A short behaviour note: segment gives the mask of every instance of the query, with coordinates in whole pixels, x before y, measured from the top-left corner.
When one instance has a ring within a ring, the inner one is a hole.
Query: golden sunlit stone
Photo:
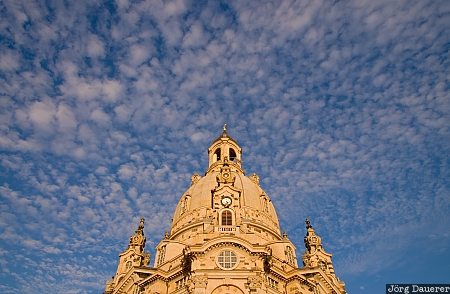
[[[296,294],[345,293],[344,283],[336,277],[331,259],[331,254],[326,253],[309,220],[306,221],[305,251],[302,257],[303,267],[298,266],[297,261],[296,248],[285,233],[281,233],[277,215],[270,198],[259,185],[259,178],[255,173],[247,178],[241,166],[242,151],[237,142],[230,137],[225,126],[223,132],[208,149],[209,162],[207,171],[203,177],[197,174],[193,175],[191,185],[181,197],[175,211],[171,228],[157,246],[153,267],[149,266],[150,255],[145,252],[144,219],[131,237],[129,246],[120,256],[116,274],[106,285],[105,294],[120,293],[140,294],[173,293],[212,294],[275,293]]]

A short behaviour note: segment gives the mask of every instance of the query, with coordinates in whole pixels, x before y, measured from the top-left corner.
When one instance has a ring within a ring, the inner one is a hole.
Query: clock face
[[[228,207],[230,204],[231,206],[232,200],[230,197],[225,197],[221,199],[222,206],[223,204],[226,207]]]

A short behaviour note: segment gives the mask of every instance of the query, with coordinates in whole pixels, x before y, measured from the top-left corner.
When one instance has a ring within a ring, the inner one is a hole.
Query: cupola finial
[[[223,127],[222,132],[218,138],[213,141],[211,145],[208,149],[209,165],[208,172],[213,166],[213,168],[224,165],[235,165],[242,173],[241,166],[241,158],[242,150],[236,141],[232,138],[231,138],[227,132],[228,123],[224,123]]]
[[[316,234],[311,224],[309,217],[305,220],[307,231],[307,233],[305,237],[304,238],[304,242],[308,252],[314,251],[316,247],[321,247],[321,238],[317,235]]]
[[[146,238],[143,231],[144,229],[144,227],[145,219],[142,217],[141,216],[139,225],[138,227],[134,234],[130,237],[130,246],[135,246],[140,247],[140,251],[143,251],[144,246],[145,248]]]
[[[309,217],[307,217],[305,221],[306,227],[307,229],[312,228],[312,227]]]
[[[138,225],[138,230],[142,230],[144,229],[145,219],[146,218],[142,217],[140,219],[139,227]]]

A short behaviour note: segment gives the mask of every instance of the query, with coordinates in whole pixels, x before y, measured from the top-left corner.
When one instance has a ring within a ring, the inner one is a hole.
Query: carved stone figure
[[[248,286],[250,290],[254,290],[259,289],[262,287],[263,282],[263,278],[258,274],[255,276],[249,276],[247,279]]]
[[[247,176],[242,167],[242,149],[236,141],[228,135],[225,127],[223,133],[208,147],[208,165],[204,175],[193,174],[191,184],[181,196],[174,212],[171,226],[156,246],[156,259],[150,267],[150,254],[145,251],[144,218],[140,220],[137,230],[132,234],[129,244],[119,256],[119,262],[115,275],[107,284],[103,294],[157,294],[161,293],[218,294],[262,294],[272,293],[301,294],[345,294],[345,285],[335,275],[331,257],[323,248],[320,236],[316,234],[309,219],[306,220],[305,252],[302,257],[304,266],[298,266],[296,256],[296,246],[281,229],[274,204],[259,184],[259,177],[255,174]],[[166,224],[161,220],[155,219],[151,226]]]

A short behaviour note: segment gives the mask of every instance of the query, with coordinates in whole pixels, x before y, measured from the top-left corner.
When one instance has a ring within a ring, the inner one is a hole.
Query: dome
[[[275,209],[269,197],[259,185],[259,177],[255,174],[247,177],[241,167],[241,159],[242,151],[237,142],[230,137],[224,128],[222,135],[214,141],[208,150],[209,164],[208,169],[203,177],[197,174],[193,174],[191,185],[180,199],[175,211],[170,233],[171,239],[187,240],[190,234],[184,233],[195,231],[197,227],[203,232],[245,233],[249,231],[258,232],[265,235],[272,240],[281,238],[278,220]]]
[[[302,257],[305,268],[299,268],[297,258],[295,245],[290,241],[286,233],[280,234],[279,222],[273,205],[269,197],[259,185],[259,177],[255,174],[247,176],[241,166],[242,151],[238,143],[229,136],[225,127],[223,132],[208,148],[208,166],[204,175],[193,174],[190,186],[181,197],[175,210],[171,228],[156,247],[153,267],[148,266],[150,255],[144,251],[145,242],[143,218],[135,233],[130,239],[129,247],[120,255],[116,274],[106,287],[105,294],[122,293],[211,293],[215,294],[240,293],[286,293],[289,288],[289,293],[345,293],[344,285],[335,275],[330,255],[323,249],[321,240],[307,219],[307,234],[304,241],[306,250]]]

